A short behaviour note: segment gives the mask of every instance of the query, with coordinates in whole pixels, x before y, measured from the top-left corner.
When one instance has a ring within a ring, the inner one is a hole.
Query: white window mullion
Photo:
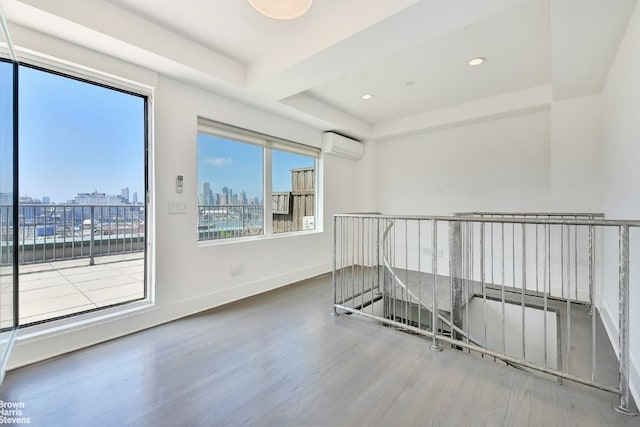
[[[314,185],[315,193],[314,208],[315,230],[319,231],[323,231],[323,198],[319,196],[322,194],[323,186],[323,178],[322,173],[323,169],[321,165],[322,158],[315,158],[315,174],[314,178],[315,180]]]
[[[272,150],[268,148],[264,148],[264,153],[263,176],[264,188],[263,192],[264,196],[263,204],[264,208],[264,233],[266,237],[273,233],[273,216],[272,211],[273,207],[272,198]]]

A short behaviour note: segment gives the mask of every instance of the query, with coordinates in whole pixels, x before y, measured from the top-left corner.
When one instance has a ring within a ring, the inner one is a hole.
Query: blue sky
[[[0,192],[7,193],[11,193],[13,186],[12,166],[13,158],[13,140],[12,123],[13,119],[12,106],[12,64],[7,62],[0,62],[0,164]]]
[[[236,195],[245,190],[248,198],[257,196],[262,200],[263,175],[262,170],[262,147],[255,145],[231,141],[209,135],[199,134],[198,139],[198,194],[202,194],[203,182],[209,182],[214,193],[221,193],[224,186],[231,188]],[[272,150],[273,191],[291,191],[291,178],[290,169],[314,166],[314,158],[276,150]]]
[[[134,192],[138,193],[139,200],[144,200],[144,98],[131,95],[26,67],[21,67],[19,77],[19,183],[20,195],[41,198],[46,195],[59,204],[74,198],[78,192],[103,192],[109,194],[120,194],[122,188],[129,187],[131,200]]]

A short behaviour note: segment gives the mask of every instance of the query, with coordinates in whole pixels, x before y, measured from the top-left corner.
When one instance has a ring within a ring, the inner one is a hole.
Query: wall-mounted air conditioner
[[[361,159],[364,154],[364,145],[358,141],[333,132],[324,132],[322,136],[322,148],[325,153],[331,154],[355,160]]]

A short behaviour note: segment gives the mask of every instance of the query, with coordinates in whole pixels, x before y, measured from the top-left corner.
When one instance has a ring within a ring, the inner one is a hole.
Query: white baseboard
[[[331,265],[327,263],[317,265],[264,278],[259,280],[226,288],[168,305],[154,307],[129,313],[127,315],[98,320],[78,326],[71,324],[66,328],[21,339],[19,335],[7,365],[8,370],[14,369],[130,334],[248,297],[262,293],[331,271]]]
[[[602,304],[598,308],[607,335],[617,357],[619,351],[618,338],[618,326],[617,322],[614,322],[606,305]]]

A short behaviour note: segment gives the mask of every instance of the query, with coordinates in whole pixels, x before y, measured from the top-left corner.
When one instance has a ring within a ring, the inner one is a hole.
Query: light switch
[[[169,201],[168,204],[168,213],[171,214],[185,214],[187,211],[186,206],[186,202],[178,201]]]

